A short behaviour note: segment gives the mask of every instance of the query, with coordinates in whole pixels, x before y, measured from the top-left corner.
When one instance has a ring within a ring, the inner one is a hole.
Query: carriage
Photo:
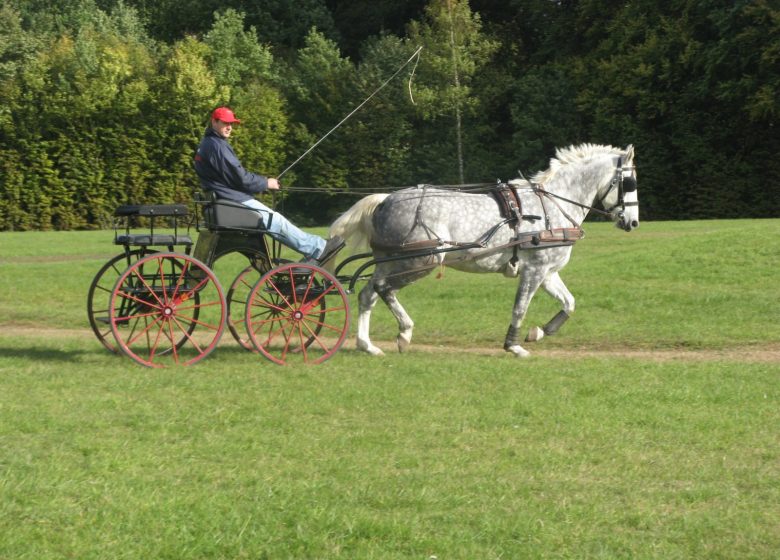
[[[331,357],[343,343],[349,328],[349,305],[346,291],[331,273],[318,266],[288,261],[282,258],[280,244],[265,234],[263,218],[256,211],[228,200],[199,200],[193,217],[186,205],[123,205],[114,212],[114,244],[123,249],[101,267],[90,285],[87,300],[89,322],[96,337],[108,351],[125,354],[142,365],[156,368],[174,364],[191,365],[201,360],[214,351],[226,328],[241,348],[256,352],[278,364],[319,363]],[[236,254],[244,262],[225,292],[213,269]],[[196,242],[191,235],[193,228],[198,234]]]
[[[529,354],[518,342],[520,324],[539,286],[561,303],[561,311],[542,328],[533,326],[525,340],[533,342],[556,332],[574,310],[574,298],[557,273],[568,263],[573,244],[584,235],[581,224],[591,210],[608,217],[626,232],[638,226],[637,188],[633,145],[625,149],[587,144],[558,150],[548,170],[531,178],[469,189],[442,189],[427,185],[363,198],[331,225],[331,235],[365,239],[372,251],[347,257],[331,272],[320,266],[281,259],[281,247],[264,228],[265,219],[255,210],[227,200],[198,200],[194,223],[199,235],[195,243],[189,235],[192,223],[185,205],[130,205],[117,208],[114,243],[124,249],[99,270],[88,291],[89,323],[100,342],[112,352],[124,353],[145,367],[196,363],[213,351],[226,328],[241,348],[253,351],[278,364],[321,363],[337,353],[348,333],[350,320],[349,296],[359,280],[368,280],[359,297],[357,348],[375,355],[383,352],[369,340],[370,311],[381,297],[399,323],[398,347],[401,352],[410,344],[414,324],[396,297],[398,291],[441,265],[472,272],[497,272],[520,278],[504,349],[521,358]],[[225,293],[213,269],[231,254],[246,260]],[[149,230],[138,233],[132,228],[142,218]],[[171,227],[160,234],[160,221]],[[341,272],[356,266],[356,270],[348,275]],[[187,222],[187,233],[179,232]]]

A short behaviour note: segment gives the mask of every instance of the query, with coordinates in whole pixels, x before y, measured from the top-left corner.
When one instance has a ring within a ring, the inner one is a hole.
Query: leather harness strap
[[[500,209],[500,213],[503,218],[511,220],[516,227],[523,218],[521,201],[514,186],[505,183],[501,183],[491,190],[491,192],[498,203]]]

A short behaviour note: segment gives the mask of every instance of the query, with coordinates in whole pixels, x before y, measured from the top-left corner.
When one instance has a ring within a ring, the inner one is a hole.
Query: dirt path
[[[749,345],[718,349],[651,349],[606,347],[590,348],[545,348],[544,342],[537,344],[527,343],[525,347],[532,352],[532,357],[569,358],[595,357],[600,358],[627,358],[658,362],[677,361],[725,361],[780,364],[780,341],[761,345]],[[5,324],[0,326],[0,337],[7,338],[12,337],[46,339],[95,339],[91,329],[61,329]],[[460,353],[489,356],[505,356],[508,354],[499,347],[459,347],[455,345],[413,344],[409,347],[409,353],[454,354]],[[375,344],[389,354],[398,352],[393,341],[375,341]],[[224,345],[235,344],[228,332],[224,334],[220,344]],[[344,349],[355,349],[354,336],[344,343]]]

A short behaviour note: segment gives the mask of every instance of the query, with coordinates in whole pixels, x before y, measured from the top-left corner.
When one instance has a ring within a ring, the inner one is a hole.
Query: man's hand
[[[268,190],[280,190],[280,186],[277,178],[268,178],[267,181],[267,186]]]

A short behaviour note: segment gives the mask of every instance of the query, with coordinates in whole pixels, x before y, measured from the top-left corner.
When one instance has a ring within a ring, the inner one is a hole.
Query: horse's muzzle
[[[639,222],[635,219],[631,220],[627,219],[624,215],[621,214],[618,220],[616,225],[620,228],[627,232],[631,232],[634,229],[639,227]]]

